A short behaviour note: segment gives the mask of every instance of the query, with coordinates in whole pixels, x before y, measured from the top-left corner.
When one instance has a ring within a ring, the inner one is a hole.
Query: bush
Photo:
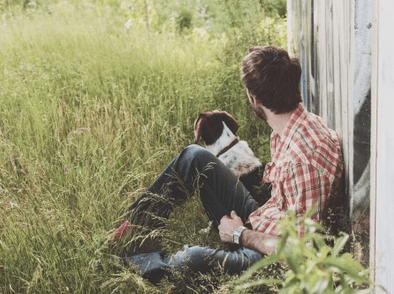
[[[349,236],[343,233],[337,237],[325,235],[323,227],[309,218],[316,209],[312,209],[301,217],[296,217],[294,213],[288,212],[287,217],[280,222],[281,238],[278,244],[276,253],[272,256],[268,257],[257,263],[242,275],[235,283],[235,290],[239,293],[244,293],[245,289],[251,288],[261,285],[272,285],[278,288],[280,293],[309,293],[347,293],[372,293],[369,287],[373,284],[369,277],[369,272],[349,253],[343,250],[348,240]],[[283,280],[277,279],[265,279],[253,280],[254,274],[259,270],[267,266],[278,262],[286,265],[287,271]],[[303,237],[299,237],[298,232],[298,227],[305,227],[306,231]],[[331,247],[327,245],[327,240],[332,240],[334,245]]]

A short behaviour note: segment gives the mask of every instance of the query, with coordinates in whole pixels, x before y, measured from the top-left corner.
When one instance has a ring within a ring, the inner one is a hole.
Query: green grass
[[[253,18],[223,32],[211,31],[209,37],[201,38],[190,30],[182,35],[170,30],[145,30],[143,22],[127,30],[124,26],[128,16],[120,10],[118,1],[95,1],[91,3],[75,1],[38,1],[23,8],[23,1],[13,3],[6,1],[0,8],[4,14],[0,29],[0,274],[0,293],[131,293],[160,293],[174,286],[168,282],[159,288],[155,288],[135,274],[133,269],[114,264],[111,260],[105,240],[121,222],[124,209],[147,187],[178,152],[193,141],[193,123],[199,112],[216,109],[228,110],[240,122],[240,137],[247,140],[263,161],[269,160],[268,127],[253,117],[239,78],[239,65],[250,44],[274,44],[285,46],[284,22],[272,18],[262,19]],[[184,242],[193,243],[219,244],[217,236],[196,234],[206,226],[206,220],[199,212],[198,205],[191,204],[182,208],[174,214],[195,215],[184,224],[189,230],[177,243],[171,242],[171,224],[177,221],[176,217],[169,223],[162,245],[168,250],[176,249]],[[201,291],[213,277],[202,277],[201,286],[192,285],[184,291]],[[216,290],[229,278],[224,275],[211,282]]]

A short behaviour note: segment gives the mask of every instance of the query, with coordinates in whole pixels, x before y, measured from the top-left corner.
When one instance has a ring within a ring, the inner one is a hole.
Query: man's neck
[[[254,111],[257,116],[267,121],[267,122],[274,131],[275,132],[281,137],[286,125],[290,118],[293,112],[293,111],[286,113],[280,114],[276,114],[264,106],[252,95],[247,91],[247,94],[249,98],[251,104]]]
[[[288,113],[280,114],[275,114],[269,110],[267,109],[266,108],[265,113],[267,117],[267,122],[273,130],[274,131],[281,137],[282,137],[283,132],[291,116],[292,112]]]

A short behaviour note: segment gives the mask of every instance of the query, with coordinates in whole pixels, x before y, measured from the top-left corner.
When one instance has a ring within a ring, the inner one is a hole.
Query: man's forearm
[[[261,232],[253,230],[246,229],[242,231],[240,240],[242,245],[258,251],[263,254],[268,255],[273,254],[276,250],[276,246],[277,242],[280,238],[276,236]],[[224,242],[230,243],[234,241],[234,234],[235,230],[244,224],[240,217],[237,215],[235,211],[231,211],[230,216],[227,215],[223,216],[218,227],[220,239]]]
[[[268,255],[275,253],[277,243],[280,238],[276,236],[248,229],[242,232],[241,239],[241,243],[242,245],[256,250],[263,254]]]

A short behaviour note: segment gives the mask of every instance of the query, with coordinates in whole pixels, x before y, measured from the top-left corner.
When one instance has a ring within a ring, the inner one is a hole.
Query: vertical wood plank
[[[394,269],[394,234],[391,232],[394,225],[394,215],[393,211],[394,203],[394,128],[394,115],[391,113],[394,108],[394,101],[393,97],[394,89],[394,76],[393,72],[394,64],[394,43],[392,30],[394,22],[393,18],[394,4],[393,0],[377,0],[377,11],[378,15],[377,19],[378,33],[375,55],[375,69],[377,72],[377,81],[374,93],[377,100],[377,141],[376,149],[377,153],[376,166],[376,281],[382,284],[388,293],[394,293],[394,281],[393,277]]]
[[[378,50],[379,14],[379,1],[375,0],[373,12],[373,30],[371,44],[371,54],[372,52],[371,61],[371,192],[370,215],[371,220],[370,231],[370,256],[369,260],[370,266],[373,269],[372,276],[376,282],[376,210],[377,196],[376,192],[377,190],[377,134],[378,136],[377,127],[377,121],[378,109],[377,105],[379,92],[378,91]]]

